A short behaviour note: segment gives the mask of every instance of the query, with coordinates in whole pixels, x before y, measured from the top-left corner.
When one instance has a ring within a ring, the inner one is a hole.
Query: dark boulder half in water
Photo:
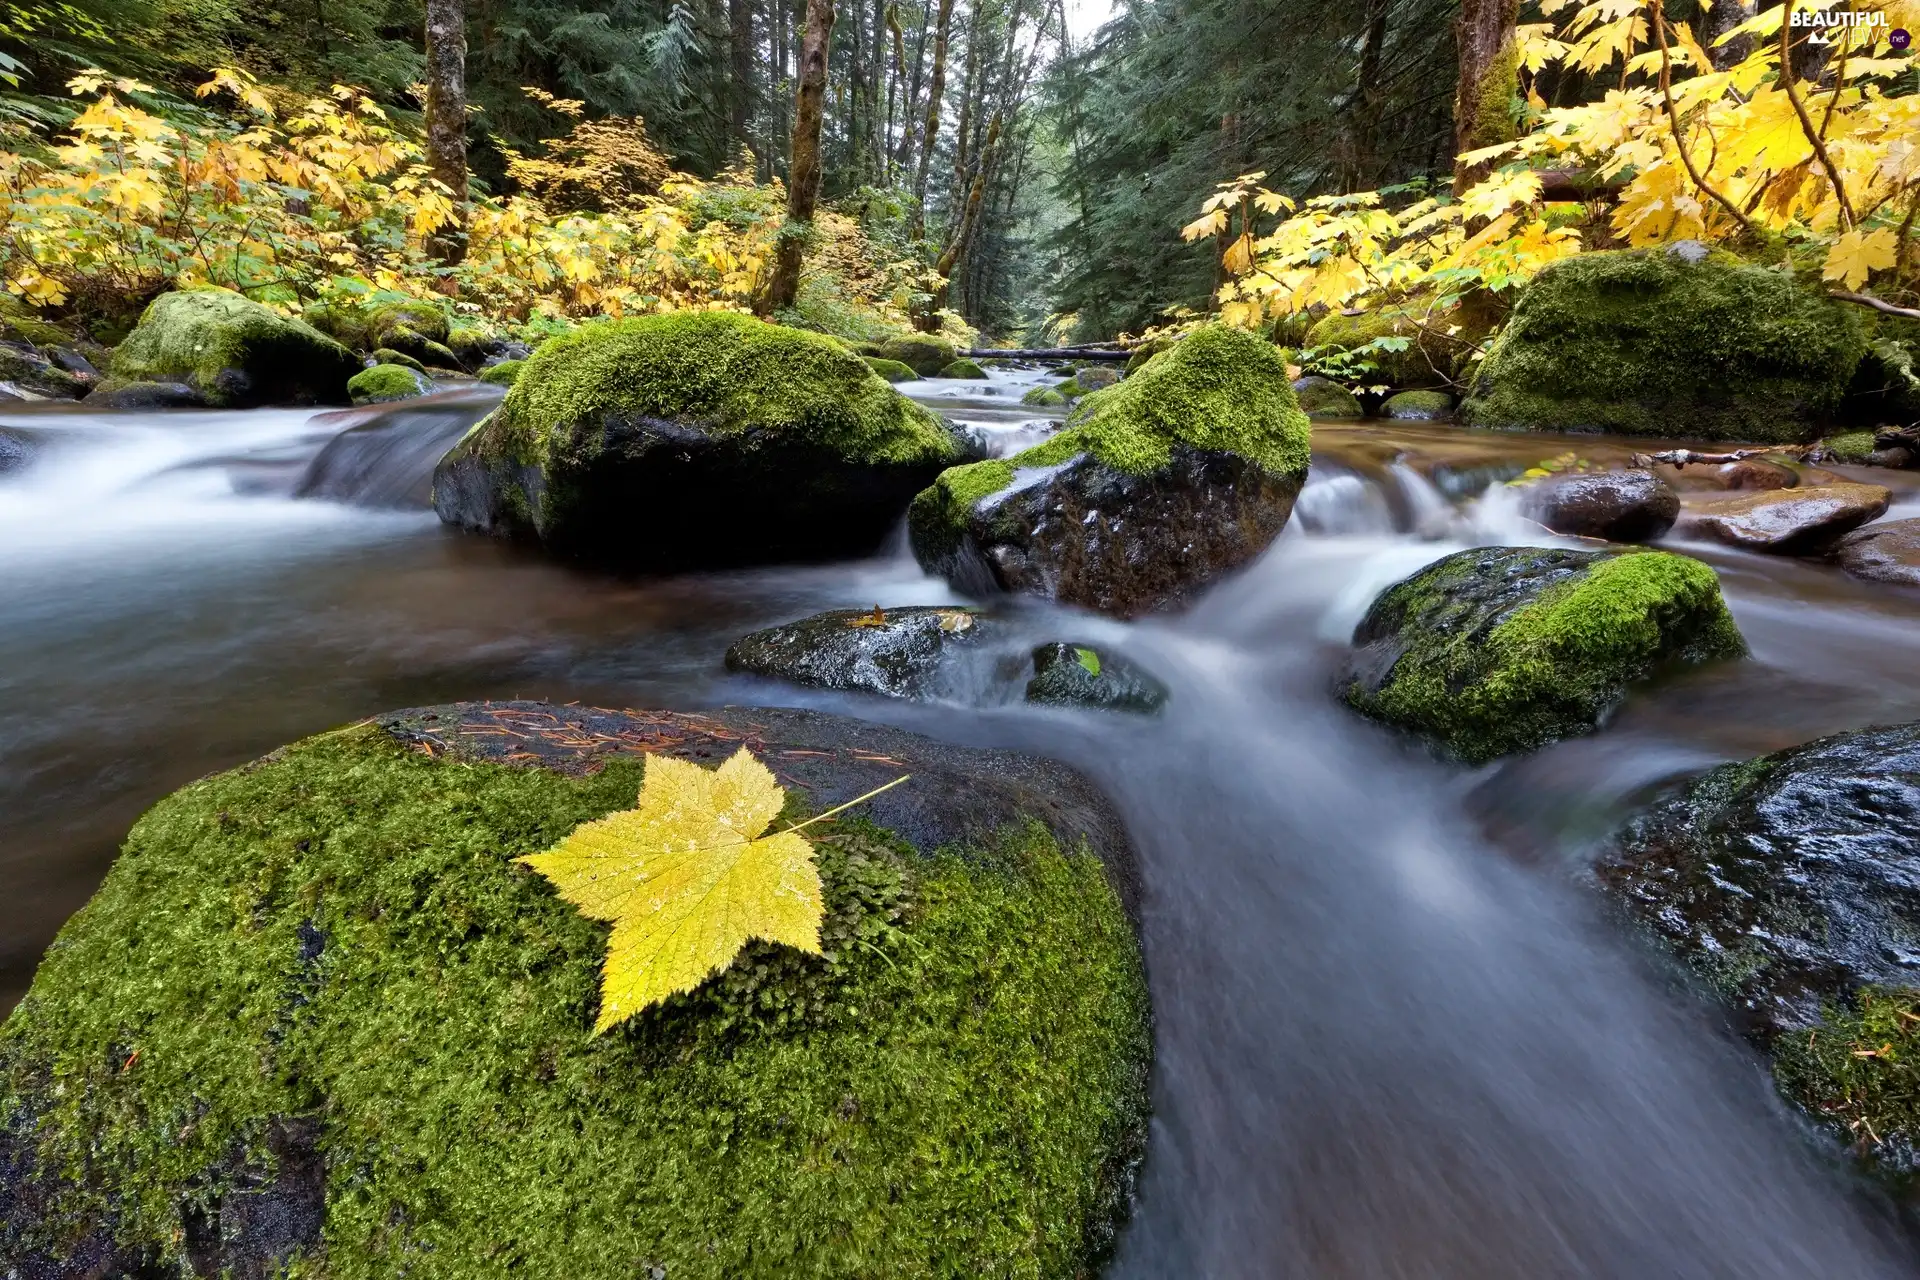
[[[1839,483],[1768,491],[1688,502],[1680,519],[1681,532],[1699,534],[1748,550],[1787,555],[1815,554],[1829,547],[1840,538],[1887,512],[1892,492],[1878,485]]]
[[[1057,706],[1072,706],[1150,714],[1163,708],[1169,692],[1159,680],[1132,663],[1093,646],[1054,642],[1035,647],[1032,654],[1035,674],[1025,688],[1027,702]]]
[[[1551,476],[1525,486],[1522,508],[1528,516],[1559,534],[1627,543],[1651,542],[1671,530],[1680,512],[1680,497],[1673,487],[1646,469]]]
[[[1905,586],[1920,586],[1920,519],[1907,519],[1869,525],[1841,539],[1831,553],[1835,561],[1850,575],[1866,580]]]
[[[1353,634],[1354,651],[1341,685],[1346,702],[1364,714],[1421,735],[1450,755],[1475,764],[1594,730],[1633,684],[1671,665],[1742,655],[1746,647],[1724,603],[1715,571],[1697,560],[1657,551],[1597,552],[1519,547],[1470,549],[1447,556],[1380,594]]]
[[[736,641],[727,651],[725,661],[729,671],[784,680],[799,685],[914,699],[933,698],[952,691],[954,669],[964,651],[977,650],[983,638],[998,630],[1000,624],[975,610],[950,607],[904,607],[884,610],[833,611],[755,632]]]
[[[1080,774],[1032,756],[946,745],[889,727],[803,711],[738,707],[701,715],[496,702],[404,711],[304,741],[173,794],[141,819],[95,897],[66,926],[0,1036],[0,1260],[34,1280],[130,1275],[273,1277],[304,1255],[303,1274],[493,1280],[505,1273],[610,1280],[643,1274],[759,1280],[799,1276],[1094,1275],[1111,1251],[1144,1147],[1150,1043],[1133,854],[1114,809]],[[633,805],[651,752],[713,767],[746,744],[779,776],[793,822],[910,775],[851,814],[807,829],[823,888],[822,955],[754,942],[718,977],[594,1036],[607,934],[515,858],[548,848],[579,825]]]

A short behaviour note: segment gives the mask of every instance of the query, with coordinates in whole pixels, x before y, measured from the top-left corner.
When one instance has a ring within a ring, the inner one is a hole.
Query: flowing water
[[[1340,708],[1328,694],[1344,639],[1378,588],[1461,545],[1552,540],[1520,519],[1495,481],[1565,447],[1605,455],[1607,444],[1472,435],[1442,427],[1316,429],[1316,471],[1281,542],[1184,617],[1127,625],[1026,605],[1012,609],[1022,637],[1090,640],[1123,650],[1173,687],[1171,708],[1156,720],[1027,709],[989,676],[968,705],[916,706],[802,692],[728,677],[719,656],[740,633],[828,608],[952,601],[896,544],[867,561],[634,581],[572,571],[517,548],[444,530],[419,504],[434,457],[493,401],[477,388],[382,411],[110,415],[43,407],[0,414],[0,1010],[11,1007],[58,924],[90,895],[134,817],[171,788],[301,736],[396,706],[491,696],[670,706],[777,701],[833,708],[955,739],[1038,750],[1071,761],[1099,780],[1124,811],[1142,858],[1158,1052],[1153,1143],[1115,1275],[1143,1277],[1870,1277],[1920,1274],[1892,1214],[1845,1178],[1771,1094],[1762,1069],[1706,1008],[1612,926],[1578,880],[1584,853],[1640,796],[1685,772],[1865,723],[1920,718],[1920,596],[1852,583],[1826,568],[1686,545],[1716,564],[1755,656],[1638,692],[1603,733],[1474,772],[1441,764]],[[1038,374],[997,371],[984,382],[906,384],[1004,456],[1057,425],[1017,402]]]

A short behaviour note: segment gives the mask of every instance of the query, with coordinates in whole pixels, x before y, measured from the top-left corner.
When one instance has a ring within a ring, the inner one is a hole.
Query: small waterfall
[[[378,509],[422,509],[430,505],[434,466],[480,417],[500,401],[500,393],[489,387],[456,390],[373,410],[331,415],[331,419],[352,421],[315,456],[294,489],[294,497],[313,498]]]
[[[1295,502],[1293,520],[1308,535],[1320,537],[1395,533],[1394,512],[1378,484],[1363,476],[1340,468],[1316,464]]]

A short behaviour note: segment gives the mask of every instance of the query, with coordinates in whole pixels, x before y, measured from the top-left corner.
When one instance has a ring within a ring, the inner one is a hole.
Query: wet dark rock
[[[1679,522],[1682,532],[1704,535],[1744,549],[1776,554],[1803,555],[1819,552],[1842,536],[1886,513],[1892,495],[1882,486],[1843,483],[1688,502]]]
[[[44,349],[44,353],[51,362],[59,368],[89,383],[96,382],[103,376],[100,371],[81,351],[69,346],[52,346]]]
[[[25,466],[30,461],[32,452],[31,441],[26,437],[0,430],[0,476]]]
[[[726,664],[730,671],[779,679],[801,685],[914,699],[933,698],[949,692],[954,665],[963,651],[975,649],[998,625],[976,610],[947,607],[905,607],[881,611],[832,611],[749,634],[727,649]]]
[[[1133,664],[1094,647],[1058,642],[1037,646],[1032,655],[1036,674],[1026,686],[1025,697],[1028,702],[1056,706],[1072,706],[1150,714],[1159,710],[1167,701],[1168,691],[1160,681]]]
[[[1767,1035],[1811,1027],[1820,1020],[1823,1004],[1870,985],[1912,986],[1920,982],[1920,723],[1840,734],[1758,759],[1715,769],[1631,822],[1595,870],[1600,883],[1746,1016],[1751,1030]]]
[[[95,388],[86,398],[87,406],[116,410],[149,410],[205,407],[207,402],[193,386],[178,382],[124,381],[108,379]]]
[[[84,395],[94,379],[79,377],[56,365],[29,346],[0,343],[0,381],[30,395],[51,399],[77,399]]]
[[[397,404],[339,433],[316,454],[294,488],[294,497],[328,500],[368,508],[422,510],[432,507],[432,479],[436,461],[466,433],[474,419],[497,401],[497,392],[470,389]]]
[[[965,536],[947,557],[922,557],[966,592],[1040,595],[1120,618],[1180,607],[1215,580],[1259,555],[1283,530],[1303,481],[1274,474],[1250,458],[1178,445],[1166,465],[1147,475],[1129,474],[1084,453],[1057,465],[1015,469],[1009,486],[975,503],[965,514]]]
[[[1523,508],[1526,515],[1559,534],[1632,543],[1651,542],[1666,533],[1674,524],[1680,512],[1679,495],[1665,482],[1645,469],[1613,472],[1564,474],[1548,477],[1526,487]]]
[[[1475,764],[1594,730],[1633,684],[1671,666],[1743,654],[1746,647],[1722,599],[1714,570],[1699,561],[1662,552],[1594,552],[1517,547],[1476,548],[1447,556],[1381,594],[1357,628],[1342,690],[1347,703],[1370,717],[1416,732],[1451,756]]]
[[[1866,580],[1905,586],[1920,586],[1920,519],[1906,519],[1868,526],[1845,536],[1834,547],[1831,554],[1840,567],[1853,576]]]
[[[1800,483],[1798,472],[1788,466],[1761,458],[1749,458],[1720,464],[1690,464],[1683,466],[1663,462],[1654,464],[1649,470],[1680,492],[1774,490],[1794,487]]]

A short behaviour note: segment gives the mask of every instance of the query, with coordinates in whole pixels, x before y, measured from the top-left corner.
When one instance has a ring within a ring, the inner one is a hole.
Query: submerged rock
[[[491,1280],[505,1269],[588,1280],[630,1280],[638,1265],[673,1276],[925,1275],[932,1255],[955,1274],[1094,1275],[1111,1248],[1143,1146],[1150,1044],[1146,989],[1133,925],[1138,880],[1120,820],[1092,785],[1061,765],[1011,753],[954,747],[874,724],[786,709],[731,709],[698,716],[494,702],[400,713],[311,739],[179,791],[142,817],[95,897],[62,931],[0,1039],[0,1255],[25,1276],[278,1274],[296,1254],[323,1256],[327,1275],[399,1275],[422,1267],[448,1280]],[[514,858],[547,848],[579,824],[633,804],[650,750],[714,766],[745,743],[779,773],[795,821],[912,775],[845,818],[808,829],[823,886],[822,956],[756,942],[717,978],[594,1037],[607,932]]]
[[[958,651],[972,649],[998,625],[975,610],[946,607],[905,607],[881,611],[877,606],[872,611],[832,611],[749,634],[727,649],[725,664],[730,671],[775,678],[802,685],[907,698],[931,698],[946,693]]]
[[[449,452],[435,473],[435,505],[444,521],[475,531],[535,541],[564,556],[626,568],[656,571],[861,555],[877,548],[913,497],[942,470],[976,452],[962,435],[897,392],[834,339],[727,313],[689,312],[592,325],[543,344],[498,409]]]
[[[1090,646],[1056,642],[1035,647],[1032,656],[1036,675],[1026,685],[1025,697],[1028,702],[1056,706],[1076,706],[1141,713],[1155,713],[1165,704],[1169,692],[1161,682],[1132,663]]]
[[[428,394],[433,390],[433,383],[422,373],[404,366],[392,364],[380,364],[364,370],[349,381],[348,388],[351,399],[357,405],[379,404],[414,398]]]
[[[1776,554],[1800,555],[1818,552],[1845,534],[1885,514],[1892,495],[1882,486],[1841,483],[1690,502],[1681,515],[1681,532],[1701,534],[1738,547]]]
[[[114,352],[110,372],[114,388],[130,383],[186,384],[209,406],[228,408],[284,403],[347,404],[347,384],[362,367],[348,349],[301,321],[288,319],[227,289],[202,288],[164,294],[148,306],[134,332]]]
[[[1330,418],[1334,419],[1361,418],[1365,416],[1365,411],[1359,400],[1344,386],[1327,378],[1316,375],[1308,375],[1294,381],[1291,385],[1301,408],[1311,419]]]
[[[1632,543],[1651,542],[1673,527],[1680,510],[1680,496],[1665,482],[1645,469],[1613,472],[1564,474],[1545,478],[1525,487],[1522,506],[1525,514],[1555,532],[1565,535]]]
[[[1346,702],[1370,717],[1416,732],[1456,758],[1476,764],[1594,730],[1633,684],[1671,665],[1742,655],[1746,647],[1723,601],[1713,569],[1698,561],[1658,551],[1594,552],[1517,547],[1474,548],[1447,556],[1381,594],[1353,634],[1354,651],[1342,683]]]
[[[1089,396],[1056,436],[1009,460],[988,461],[948,470],[914,500],[908,523],[913,549],[921,564],[966,591],[1032,594],[1126,618],[1179,606],[1213,581],[1259,555],[1283,529],[1307,472],[1310,425],[1294,399],[1282,359],[1272,346],[1243,331],[1215,326],[1191,335],[1112,388]]]
[[[1785,443],[1812,440],[1839,408],[1867,347],[1867,323],[1859,309],[1834,302],[1776,269],[1741,263],[1727,255],[1635,250],[1584,253],[1549,265],[1524,288],[1506,325],[1476,376],[1460,416],[1472,425],[1540,430],[1600,430],[1625,434]]]
[[[1436,421],[1451,418],[1453,411],[1453,397],[1444,391],[1418,389],[1399,392],[1389,397],[1381,406],[1381,416],[1391,420]]]
[[[1782,463],[1756,457],[1721,463],[1692,463],[1684,466],[1663,462],[1656,463],[1648,470],[1681,492],[1777,490],[1796,487],[1800,482],[1797,470]]]
[[[1920,519],[1907,519],[1872,525],[1842,537],[1831,553],[1836,562],[1849,574],[1865,580],[1908,586],[1920,586]]]
[[[149,410],[204,407],[208,401],[193,386],[179,382],[126,381],[110,378],[100,383],[85,399],[89,408],[102,408],[116,410]]]

